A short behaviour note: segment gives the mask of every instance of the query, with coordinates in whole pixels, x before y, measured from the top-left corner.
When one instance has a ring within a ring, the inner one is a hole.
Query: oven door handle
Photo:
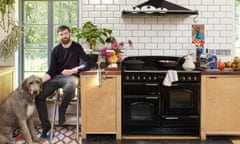
[[[163,116],[164,119],[169,120],[176,120],[180,118],[176,117],[171,117]]]
[[[157,96],[147,96],[149,97],[145,97],[145,99],[159,99],[159,97]]]
[[[179,86],[179,84],[171,84],[171,86]]]
[[[200,85],[197,83],[173,83],[173,85],[172,83],[170,87],[176,87],[182,85],[180,86],[187,85],[189,86],[194,85]]]
[[[157,83],[146,83],[145,86],[159,86],[159,84]]]

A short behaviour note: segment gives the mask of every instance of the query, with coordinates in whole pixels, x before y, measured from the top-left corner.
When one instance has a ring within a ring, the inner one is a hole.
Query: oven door
[[[123,92],[122,107],[122,113],[123,119],[122,121],[124,126],[154,126],[159,125],[159,121],[160,117],[159,113],[160,99],[160,83],[144,82],[129,82],[127,83],[123,83],[122,89],[123,88],[122,94]]]
[[[199,115],[200,91],[200,84],[198,83],[179,83],[181,82],[177,83],[171,84],[173,85],[169,87],[163,86],[162,89],[162,94],[163,98],[162,103],[162,111],[163,115]]]
[[[135,126],[141,126],[139,127],[146,126],[156,126],[160,125],[159,105],[160,96],[147,96],[145,97],[128,97],[123,98],[123,125],[124,127]]]

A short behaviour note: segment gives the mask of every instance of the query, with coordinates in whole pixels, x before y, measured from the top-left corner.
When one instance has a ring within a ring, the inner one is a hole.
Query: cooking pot
[[[172,67],[176,66],[177,62],[173,60],[159,60],[158,62],[159,66],[164,66],[162,67],[169,66],[171,67],[174,66]]]
[[[144,66],[144,61],[133,59],[129,59],[131,60],[128,60],[124,62],[125,68],[125,69],[130,70],[143,70]]]
[[[158,60],[157,63],[159,68],[162,69],[182,69],[181,66],[182,68],[182,64],[184,61],[184,57],[179,57],[181,58],[171,60],[167,59],[168,60]]]

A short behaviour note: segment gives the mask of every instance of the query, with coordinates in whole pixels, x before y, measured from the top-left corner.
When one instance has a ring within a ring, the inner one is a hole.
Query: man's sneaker
[[[50,129],[51,129],[51,125],[47,125],[49,126],[44,127],[42,131],[42,133],[40,137],[41,138],[47,139],[45,138],[47,138],[47,134]]]

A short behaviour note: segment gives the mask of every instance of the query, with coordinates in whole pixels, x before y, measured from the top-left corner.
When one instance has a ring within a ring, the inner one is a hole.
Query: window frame
[[[55,36],[54,29],[54,17],[53,19],[54,13],[54,2],[57,1],[65,1],[67,2],[69,0],[20,0],[19,3],[19,9],[18,7],[19,13],[19,19],[20,23],[24,23],[24,10],[25,12],[24,6],[24,2],[27,1],[44,1],[48,2],[48,24],[47,22],[48,30],[48,37],[47,47],[48,57],[47,55],[48,62],[48,66],[50,62],[51,49],[54,47],[54,34]],[[24,78],[24,70],[25,66],[24,57],[24,37],[22,37],[20,41],[20,43],[18,51],[18,59],[17,63],[18,67],[18,81],[21,82]],[[80,0],[75,0],[77,3],[77,13],[76,11],[77,19],[77,25],[75,26],[79,27],[79,23],[80,17],[79,11],[81,4]],[[75,1],[73,0],[72,0],[70,1]]]

